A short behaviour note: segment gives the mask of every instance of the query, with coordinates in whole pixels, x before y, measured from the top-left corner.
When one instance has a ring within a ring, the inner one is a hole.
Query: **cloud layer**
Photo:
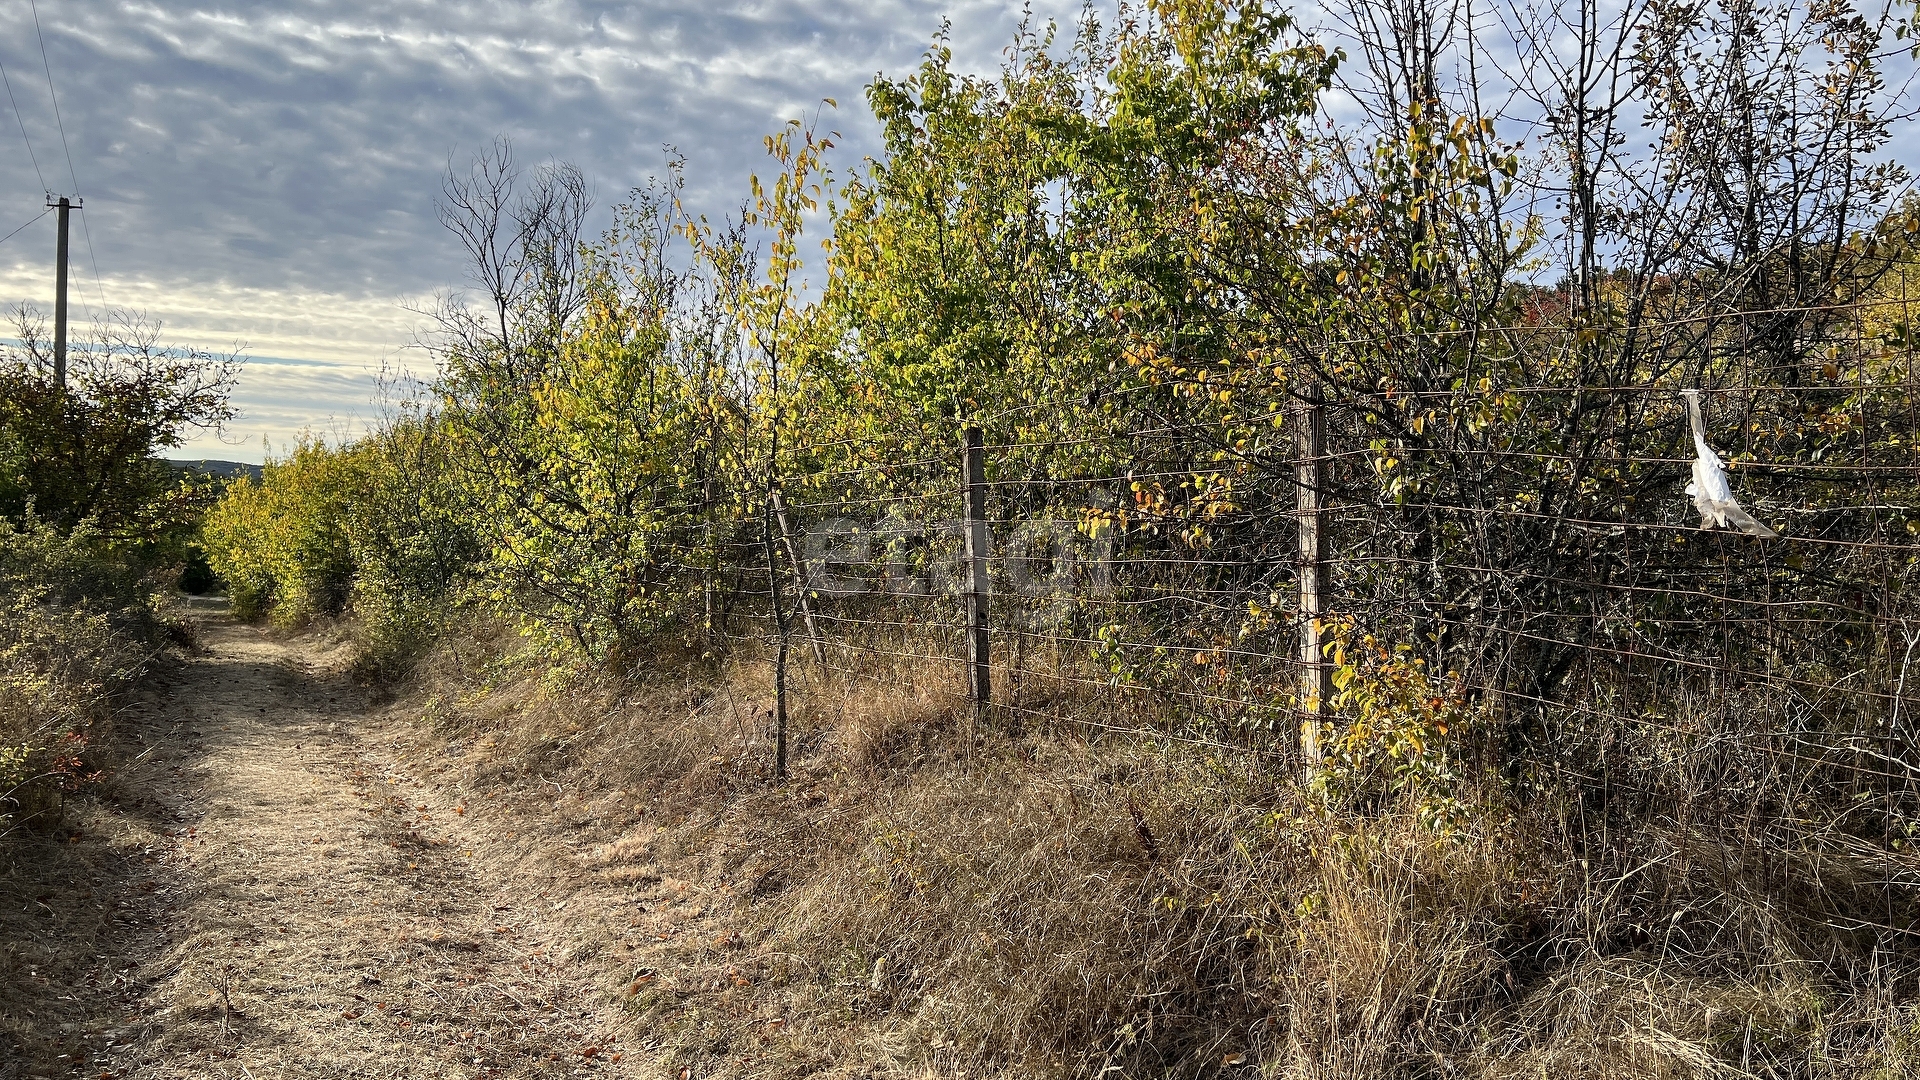
[[[952,21],[954,50],[965,65],[990,70],[1021,16],[1018,0],[796,0],[788,3],[552,0],[548,2],[303,0],[198,6],[89,0],[40,3],[38,36],[28,0],[0,0],[0,55],[18,110],[0,100],[0,236],[41,211],[43,188],[84,194],[87,205],[75,227],[75,316],[103,304],[149,310],[179,339],[216,347],[246,341],[252,354],[323,364],[254,363],[241,386],[243,450],[204,439],[192,452],[257,457],[260,434],[282,442],[302,425],[325,431],[337,416],[365,415],[378,369],[421,360],[405,349],[419,320],[406,305],[461,279],[458,250],[436,223],[433,199],[443,167],[500,133],[513,138],[522,160],[572,159],[592,177],[603,205],[659,168],[668,143],[687,154],[695,205],[721,211],[742,195],[765,132],[835,96],[849,159],[873,147],[860,89],[879,71],[898,73],[915,63],[944,16]],[[0,302],[51,306],[52,216],[0,245]],[[1035,2],[1035,15],[1070,23],[1081,7],[1075,0]],[[61,114],[56,124],[39,46],[42,36]]]

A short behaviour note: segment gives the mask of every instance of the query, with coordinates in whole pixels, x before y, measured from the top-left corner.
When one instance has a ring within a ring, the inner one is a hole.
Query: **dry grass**
[[[1525,806],[1466,792],[1457,830],[1436,834],[1409,800],[1333,807],[1263,759],[1066,724],[1016,737],[990,732],[970,749],[952,672],[869,656],[826,673],[806,669],[794,696],[794,772],[786,785],[771,781],[766,669],[753,661],[678,664],[621,684],[517,659],[512,634],[480,624],[431,656],[391,710],[387,767],[431,803],[466,808],[443,829],[504,892],[538,891],[550,953],[614,1010],[644,1075],[727,1077],[1139,1076],[1406,1077],[1902,1077],[1920,1070],[1919,966],[1904,935],[1860,922],[1871,901],[1905,896],[1888,883],[1913,875],[1905,855],[1811,832],[1790,843],[1757,816],[1739,820],[1671,799],[1599,830],[1581,826],[1581,807],[1541,795]],[[216,1031],[225,1015],[203,985],[194,1025]],[[1101,704],[1060,693],[1046,707],[1069,715]]]
[[[0,1076],[15,1075],[15,1069],[67,1067],[87,1059],[87,1040],[103,1034],[96,1006],[123,987],[136,928],[124,909],[128,897],[142,895],[152,880],[138,853],[161,828],[162,811],[124,767],[141,752],[135,731],[159,701],[152,688],[136,685],[161,652],[165,629],[184,639],[183,627],[160,623],[144,602],[132,570],[98,557],[85,543],[39,527],[21,529],[0,521]]]
[[[119,719],[119,764],[106,788],[70,806],[62,828],[16,835],[0,885],[0,1022],[22,1067],[70,1071],[75,1062],[130,1063],[152,1077],[303,1060],[292,1075],[326,1075],[388,1045],[414,1048],[364,1075],[420,1076],[435,1062],[486,1059],[499,1075],[560,1075],[567,1055],[617,1039],[627,1060],[592,1059],[615,1076],[1168,1076],[1590,1078],[1746,1077],[1891,1079],[1920,1073],[1920,959],[1909,936],[1920,855],[1845,823],[1832,807],[1893,805],[1798,777],[1790,799],[1726,727],[1643,740],[1615,757],[1615,801],[1592,804],[1543,788],[1522,804],[1494,780],[1465,791],[1451,832],[1431,829],[1412,795],[1329,802],[1270,759],[1064,722],[1020,735],[986,731],[972,747],[952,671],[868,655],[824,673],[805,667],[794,695],[793,777],[772,782],[766,668],[747,658],[712,665],[687,656],[634,683],[549,669],[499,626],[475,625],[434,655],[373,728],[347,676],[354,644],[346,626],[280,644],[223,623],[176,707],[154,696]],[[1051,688],[1046,710],[1140,728],[1159,717],[1115,714],[1091,691]]]
[[[158,702],[148,693],[121,703],[120,741],[97,761],[111,770],[106,783],[66,802],[57,818],[43,815],[0,840],[0,1077],[67,1074],[90,1059],[106,1039],[130,1040],[136,1036],[114,1004],[139,977],[137,957],[150,930],[143,915],[160,883],[154,858],[148,857],[174,825],[170,809],[152,796],[144,761],[129,769],[145,746],[133,741]]]

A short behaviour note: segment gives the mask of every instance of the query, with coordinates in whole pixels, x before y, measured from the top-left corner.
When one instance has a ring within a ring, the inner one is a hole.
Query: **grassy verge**
[[[66,535],[35,523],[17,527],[0,520],[0,1074],[10,1062],[34,1076],[82,1069],[90,1040],[108,1034],[105,1002],[129,984],[136,931],[128,913],[154,861],[149,856],[166,812],[136,778],[120,775],[119,765],[140,753],[115,728],[131,709],[151,709],[157,693],[142,683],[171,638],[184,638],[184,624],[160,618],[136,569],[103,554],[84,529]]]
[[[1709,815],[1709,792],[1599,833],[1576,803],[1466,792],[1443,830],[1417,799],[1340,800],[1257,757],[1062,724],[1018,736],[992,732],[968,755],[951,673],[874,660],[808,675],[797,697],[796,770],[785,786],[769,778],[767,673],[755,662],[661,673],[626,685],[567,675],[512,660],[513,635],[488,630],[432,655],[402,697],[419,756],[439,763],[441,784],[530,807],[521,827],[578,846],[578,831],[606,818],[583,862],[607,882],[692,884],[727,927],[728,943],[666,941],[606,952],[606,990],[624,1000],[673,1065],[707,1076],[867,1075],[1429,1077],[1905,1076],[1920,1068],[1920,1015],[1911,998],[1920,967],[1896,920],[1863,923],[1849,905],[1904,902],[1896,866],[1852,866],[1808,837],[1756,836],[1754,822]]]

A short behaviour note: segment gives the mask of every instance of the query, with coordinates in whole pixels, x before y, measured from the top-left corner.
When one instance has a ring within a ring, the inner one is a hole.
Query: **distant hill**
[[[245,475],[256,481],[262,478],[262,465],[211,459],[190,460],[176,459],[168,459],[167,463],[179,470],[205,474],[224,479],[233,479]]]

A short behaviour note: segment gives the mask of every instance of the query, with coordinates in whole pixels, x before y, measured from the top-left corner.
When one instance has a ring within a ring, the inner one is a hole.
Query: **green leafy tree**
[[[188,526],[210,496],[187,487],[161,456],[196,433],[215,430],[234,413],[228,398],[241,363],[239,357],[163,344],[159,325],[136,314],[117,312],[93,328],[70,352],[66,387],[53,381],[51,347],[38,315],[23,307],[16,322],[20,346],[0,351],[0,515],[19,522],[30,510],[40,520],[66,529],[91,519],[101,540],[128,546],[158,540]]]
[[[683,230],[676,173],[619,209],[617,228],[603,246],[587,251],[579,310],[546,335],[512,331],[517,322],[552,322],[551,305],[511,309],[506,339],[463,335],[457,322],[448,334],[439,417],[460,482],[481,523],[483,586],[494,602],[522,615],[529,629],[551,644],[573,646],[621,671],[632,666],[700,589],[695,574],[716,537],[706,518],[718,512],[713,475],[736,426],[737,407],[721,393],[726,354],[684,271],[672,265],[668,253]]]

